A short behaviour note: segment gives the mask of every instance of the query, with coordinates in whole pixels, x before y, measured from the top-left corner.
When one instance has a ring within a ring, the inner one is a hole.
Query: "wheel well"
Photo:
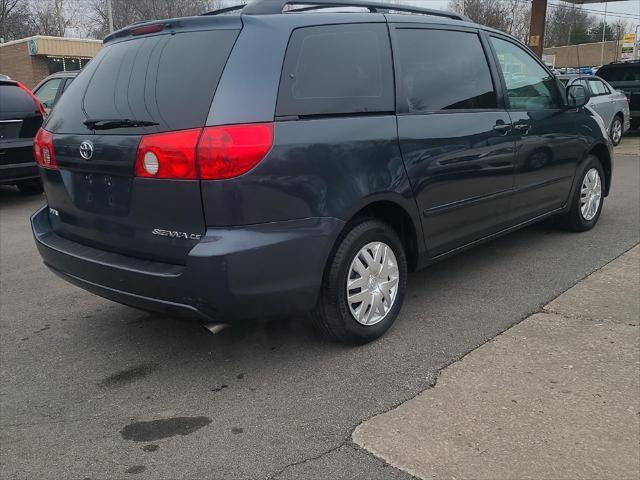
[[[608,149],[604,144],[599,144],[594,147],[589,153],[597,157],[600,161],[602,165],[604,171],[605,179],[605,191],[604,193],[606,197],[609,193],[611,183],[612,173],[612,164],[610,154]]]
[[[416,266],[418,258],[418,239],[416,230],[413,222],[406,210],[396,203],[389,201],[377,201],[366,206],[355,214],[353,218],[362,217],[372,217],[384,222],[393,228],[403,244],[407,258],[408,265],[410,271],[414,270]]]

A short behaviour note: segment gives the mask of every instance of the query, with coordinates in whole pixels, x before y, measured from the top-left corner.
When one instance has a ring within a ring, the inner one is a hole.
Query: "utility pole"
[[[601,58],[600,65],[604,65],[604,55],[606,32],[606,22],[607,12],[608,2],[605,1],[605,6],[603,24],[602,40],[601,47]]]
[[[109,33],[112,33],[114,29],[113,24],[112,0],[107,0],[107,11],[108,21]]]
[[[542,58],[544,42],[544,31],[547,6],[547,0],[532,0],[531,18],[530,25],[530,32],[528,44],[531,49],[540,57]]]

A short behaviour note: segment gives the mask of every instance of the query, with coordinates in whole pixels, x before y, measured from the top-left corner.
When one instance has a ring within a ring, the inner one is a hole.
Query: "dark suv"
[[[611,147],[602,120],[583,107],[589,97],[581,85],[565,89],[525,46],[503,33],[476,25],[453,13],[359,1],[316,1],[256,0],[236,15],[211,14],[135,25],[106,37],[104,48],[67,89],[35,141],[48,203],[31,218],[37,245],[46,265],[66,280],[99,295],[137,308],[230,323],[252,318],[311,314],[325,333],[345,343],[363,343],[381,336],[397,318],[405,293],[407,274],[453,253],[553,215],[573,231],[589,230],[597,221],[612,180]],[[328,12],[322,7],[339,5],[364,6],[365,11]]]
[[[34,159],[33,142],[35,136],[43,122],[44,110],[41,104],[28,89],[18,82],[5,77],[0,79],[0,184],[9,185],[16,185],[23,194],[42,194],[42,185],[36,163]]]
[[[609,64],[602,67],[597,71],[597,75],[607,81],[612,87],[623,92],[627,97],[629,104],[631,123],[631,128],[635,129],[640,128],[640,61],[630,61],[626,62],[618,62]]]

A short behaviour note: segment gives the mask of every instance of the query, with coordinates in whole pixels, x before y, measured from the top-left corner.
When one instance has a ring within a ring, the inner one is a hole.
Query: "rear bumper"
[[[33,138],[19,139],[8,140],[0,142],[0,184],[11,184],[19,181],[35,179],[39,177],[39,171],[33,157]]]
[[[335,218],[313,218],[231,228],[212,228],[191,251],[184,266],[144,260],[101,250],[68,240],[54,233],[50,225],[48,207],[44,206],[32,216],[31,221],[36,244],[45,264],[54,272],[71,283],[91,292],[114,301],[142,309],[174,316],[197,317],[215,321],[228,322],[265,317],[301,315],[310,311],[316,304],[326,259],[332,246],[344,223]]]
[[[38,168],[35,162],[27,162],[23,163],[18,163],[4,164],[0,165],[0,184],[12,184],[20,181],[31,180],[39,178],[39,173]]]

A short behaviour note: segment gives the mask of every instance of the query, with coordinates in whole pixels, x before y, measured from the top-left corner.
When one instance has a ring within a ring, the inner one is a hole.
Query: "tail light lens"
[[[198,144],[198,159],[200,171],[200,178],[212,180],[233,178],[243,174],[255,167],[265,156],[271,148],[273,143],[273,124],[269,123],[236,125],[205,128]]]
[[[257,165],[265,156],[273,145],[273,124],[269,123],[221,126],[148,135],[143,136],[137,151],[135,167],[135,175],[141,177],[171,179],[197,179],[216,180],[233,178],[245,173]]]
[[[196,147],[202,129],[191,129],[182,131],[145,135],[138,146],[135,165],[135,176],[168,179],[194,179],[198,178],[196,163]]]
[[[53,146],[53,134],[41,128],[40,127],[34,139],[34,156],[37,164],[43,168],[56,169],[57,167]]]

